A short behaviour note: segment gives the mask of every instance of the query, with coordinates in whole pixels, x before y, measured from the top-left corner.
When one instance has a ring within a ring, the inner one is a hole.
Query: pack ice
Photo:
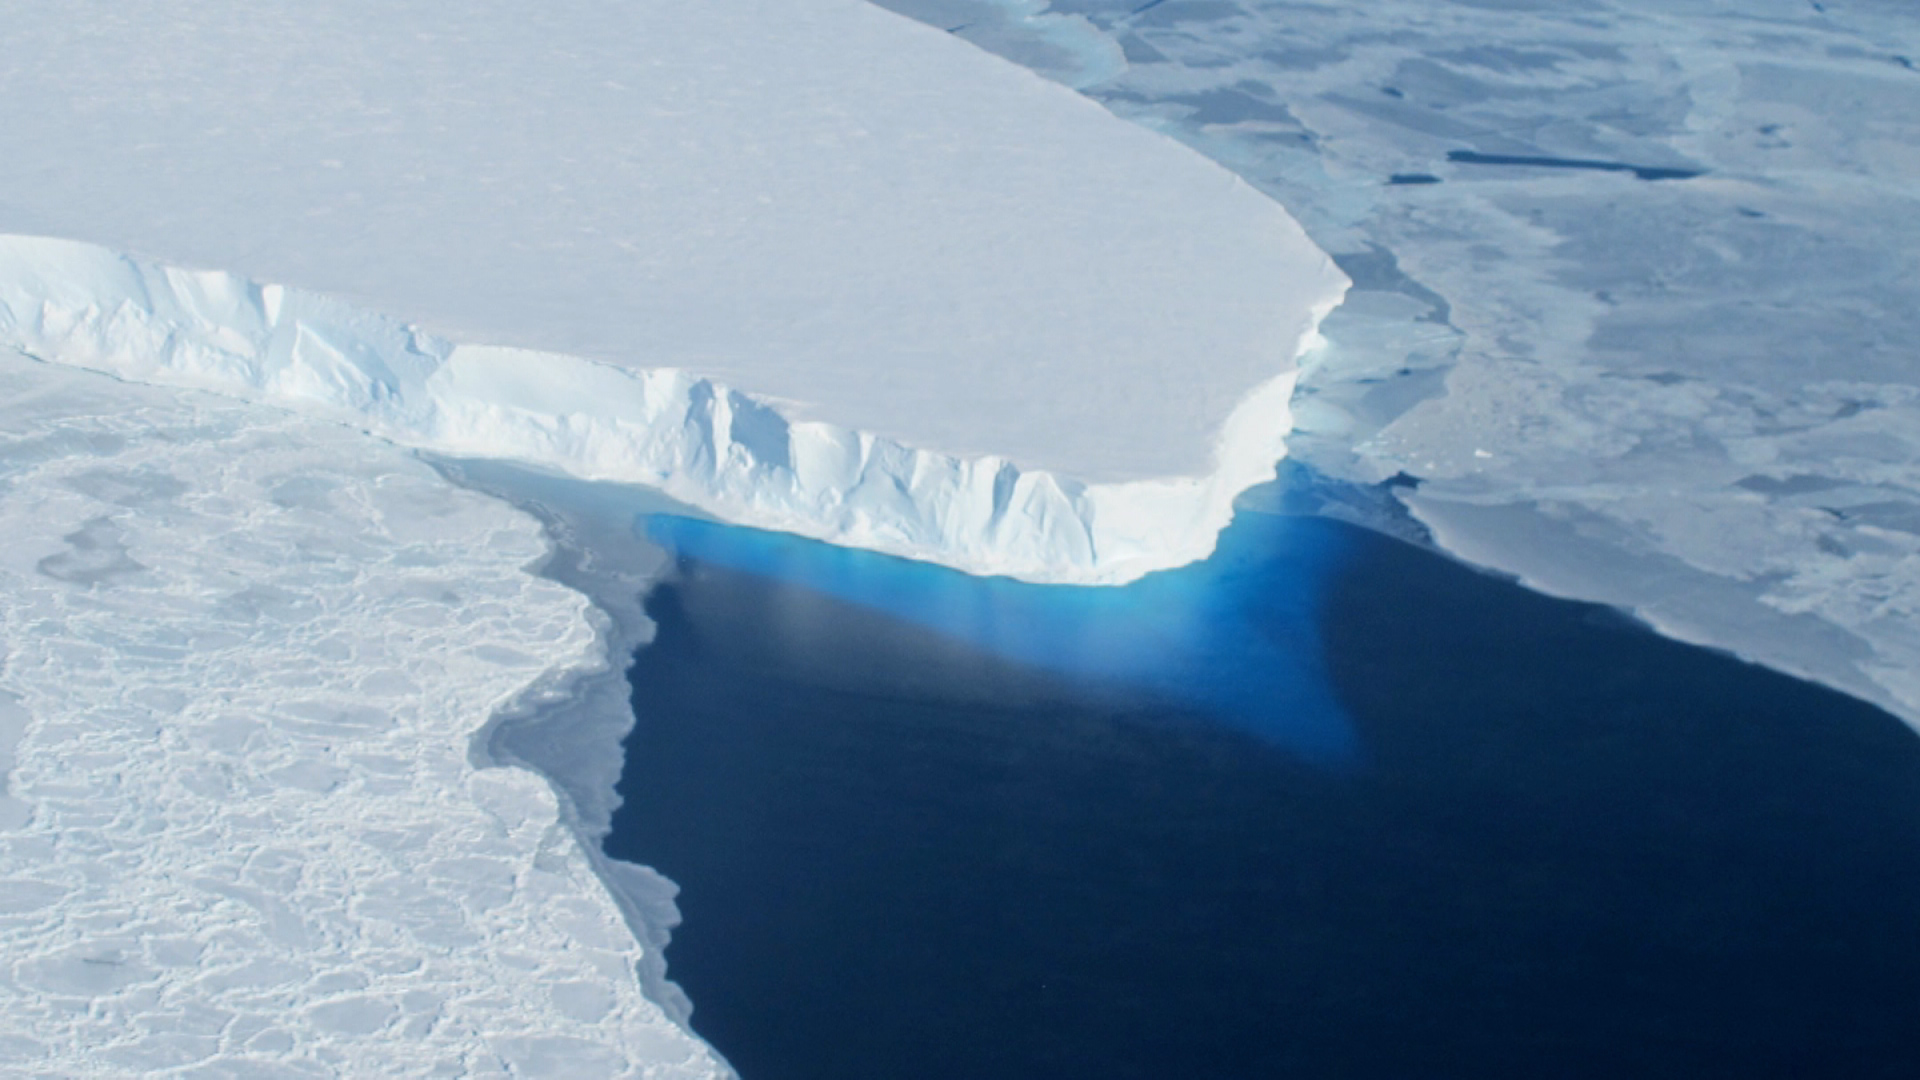
[[[604,663],[583,596],[525,572],[544,549],[538,525],[500,502],[452,487],[408,453],[331,424],[206,395],[132,385],[0,354],[0,637],[0,1071],[10,1077],[640,1076],[691,1080],[727,1074],[718,1057],[685,1030],[683,1002],[659,980],[659,952],[635,934],[544,779],[523,770],[475,767],[469,739],[488,717],[545,675]]]
[[[531,460],[588,477],[645,481],[725,518],[990,572],[1048,580],[1117,581],[1206,555],[1237,491],[1266,477],[1283,451],[1294,365],[1347,281],[1280,207],[1222,168],[1048,81],[859,0],[728,0],[692,5],[571,0],[525,9],[340,0],[304,5],[100,3],[18,13],[0,73],[0,119],[15,136],[0,168],[0,231],[86,242],[91,248],[15,238],[0,245],[0,337],[38,356],[142,380],[219,390],[356,423],[403,444]]]

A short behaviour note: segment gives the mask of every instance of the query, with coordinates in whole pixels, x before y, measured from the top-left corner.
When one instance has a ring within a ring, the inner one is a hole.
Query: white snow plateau
[[[11,239],[0,253],[0,339],[42,357],[139,379],[230,392],[361,424],[399,443],[533,460],[584,476],[648,482],[719,516],[988,572],[1048,580],[1117,581],[1206,555],[1237,491],[1266,478],[1283,449],[1295,361],[1344,292],[1347,280],[1279,205],[1219,166],[1057,85],[861,0],[727,0],[697,5],[563,0],[530,17],[518,6],[341,1],[265,7],[225,3],[89,3],[11,16],[0,74],[0,116],[15,139],[0,164],[0,230],[89,242],[104,252]]]

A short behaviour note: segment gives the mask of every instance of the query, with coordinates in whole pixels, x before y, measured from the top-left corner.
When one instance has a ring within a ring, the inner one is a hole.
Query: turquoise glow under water
[[[1610,611],[1541,597],[1423,550],[1330,521],[1246,515],[1208,563],[1117,590],[1036,589],[716,526],[657,519],[647,531],[681,549],[680,567],[646,598],[658,634],[630,667],[635,716],[606,853],[654,866],[682,887],[669,968],[696,1004],[693,1025],[748,1076],[784,1080],[1268,1077],[1406,1078],[1908,1077],[1919,1057],[1920,741],[1896,719],[1843,696],[1655,635]]]
[[[1047,586],[963,574],[946,568],[842,548],[806,539],[668,515],[643,517],[640,528],[647,537],[690,559],[780,582],[787,591],[810,592],[934,632],[971,649],[1079,681],[1149,695],[1259,737],[1326,768],[1352,767],[1363,755],[1354,729],[1331,692],[1315,627],[1324,587],[1340,564],[1341,552],[1325,530],[1301,529],[1296,519],[1244,511],[1222,535],[1215,555],[1201,564],[1155,574],[1122,587]]]

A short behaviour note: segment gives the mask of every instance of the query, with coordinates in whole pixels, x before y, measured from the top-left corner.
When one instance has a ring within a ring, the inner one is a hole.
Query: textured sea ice
[[[6,783],[15,761],[15,749],[25,729],[28,715],[10,695],[0,694],[0,829],[15,828],[26,820],[28,809],[26,804],[8,794]],[[0,910],[4,910],[5,900],[0,898]],[[4,895],[4,888],[0,886],[0,895]]]
[[[1423,0],[1252,2],[1248,0],[1055,0],[1053,13],[1080,16],[1125,52],[1126,70],[1084,90],[1112,109],[1184,140],[1280,199],[1356,283],[1300,377],[1289,453],[1320,471],[1351,480],[1419,479],[1413,510],[1448,549],[1558,593],[1627,606],[1668,632],[1824,681],[1920,720],[1920,415],[1917,411],[1920,286],[1920,24],[1910,3],[1874,2],[1596,0],[1590,3]],[[1543,160],[1604,168],[1546,168]]]
[[[536,523],[495,501],[457,489],[411,457],[346,429],[192,393],[152,390],[8,356],[0,358],[0,594],[0,768],[0,1055],[23,1075],[352,1076],[724,1076],[725,1064],[642,992],[637,970],[651,959],[589,863],[546,781],[521,769],[475,768],[470,736],[537,677],[602,661],[583,597],[525,571],[545,550]]]

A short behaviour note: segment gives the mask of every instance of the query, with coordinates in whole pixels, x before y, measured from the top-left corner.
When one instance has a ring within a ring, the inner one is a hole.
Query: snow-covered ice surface
[[[1372,483],[1403,473],[1420,484],[1396,489],[1444,548],[1549,591],[1627,606],[1673,636],[1717,645],[1858,694],[1920,723],[1920,178],[1920,10],[1904,0],[1163,0],[1058,0],[1047,7],[940,0],[881,0],[1022,61],[1194,146],[1279,198],[1355,280],[1355,291],[1324,327],[1331,344],[1302,374],[1290,451],[1332,476]],[[1114,74],[1101,42],[1125,57]]]
[[[472,740],[502,708],[575,675],[606,669],[604,643],[581,595],[527,572],[546,552],[538,523],[498,501],[454,487],[410,454],[339,426],[197,393],[137,386],[0,353],[0,583],[0,771],[0,1062],[8,1076],[548,1076],[715,1077],[728,1070],[655,1001],[679,1002],[658,984],[658,950],[641,946],[545,780],[519,768],[480,767]],[[656,881],[650,918],[672,918]]]
[[[6,272],[16,323],[53,298],[54,317],[145,320],[146,345],[177,329],[219,355],[191,375],[217,389],[209,368],[261,385],[246,338],[276,316],[260,285],[330,295],[391,343],[402,325],[489,353],[470,353],[459,383],[481,394],[470,417],[439,401],[440,447],[524,454],[586,476],[683,484],[674,494],[730,518],[987,571],[1042,578],[1117,580],[1205,555],[1238,490],[1266,478],[1283,447],[1294,362],[1347,282],[1284,210],[1227,170],[1036,75],[861,0],[732,0],[679,4],[565,0],[540,6],[335,0],[289,5],[89,1],[10,13],[0,71],[0,121],[13,137],[0,162],[0,232],[85,241],[142,263],[228,273],[176,328],[178,297],[129,295],[92,261]],[[336,336],[324,379],[271,387],[277,404],[352,406],[393,360],[376,343]],[[655,384],[680,373],[714,433],[684,440],[674,461],[620,459],[634,441],[665,440]],[[540,433],[497,429],[500,411]]]

